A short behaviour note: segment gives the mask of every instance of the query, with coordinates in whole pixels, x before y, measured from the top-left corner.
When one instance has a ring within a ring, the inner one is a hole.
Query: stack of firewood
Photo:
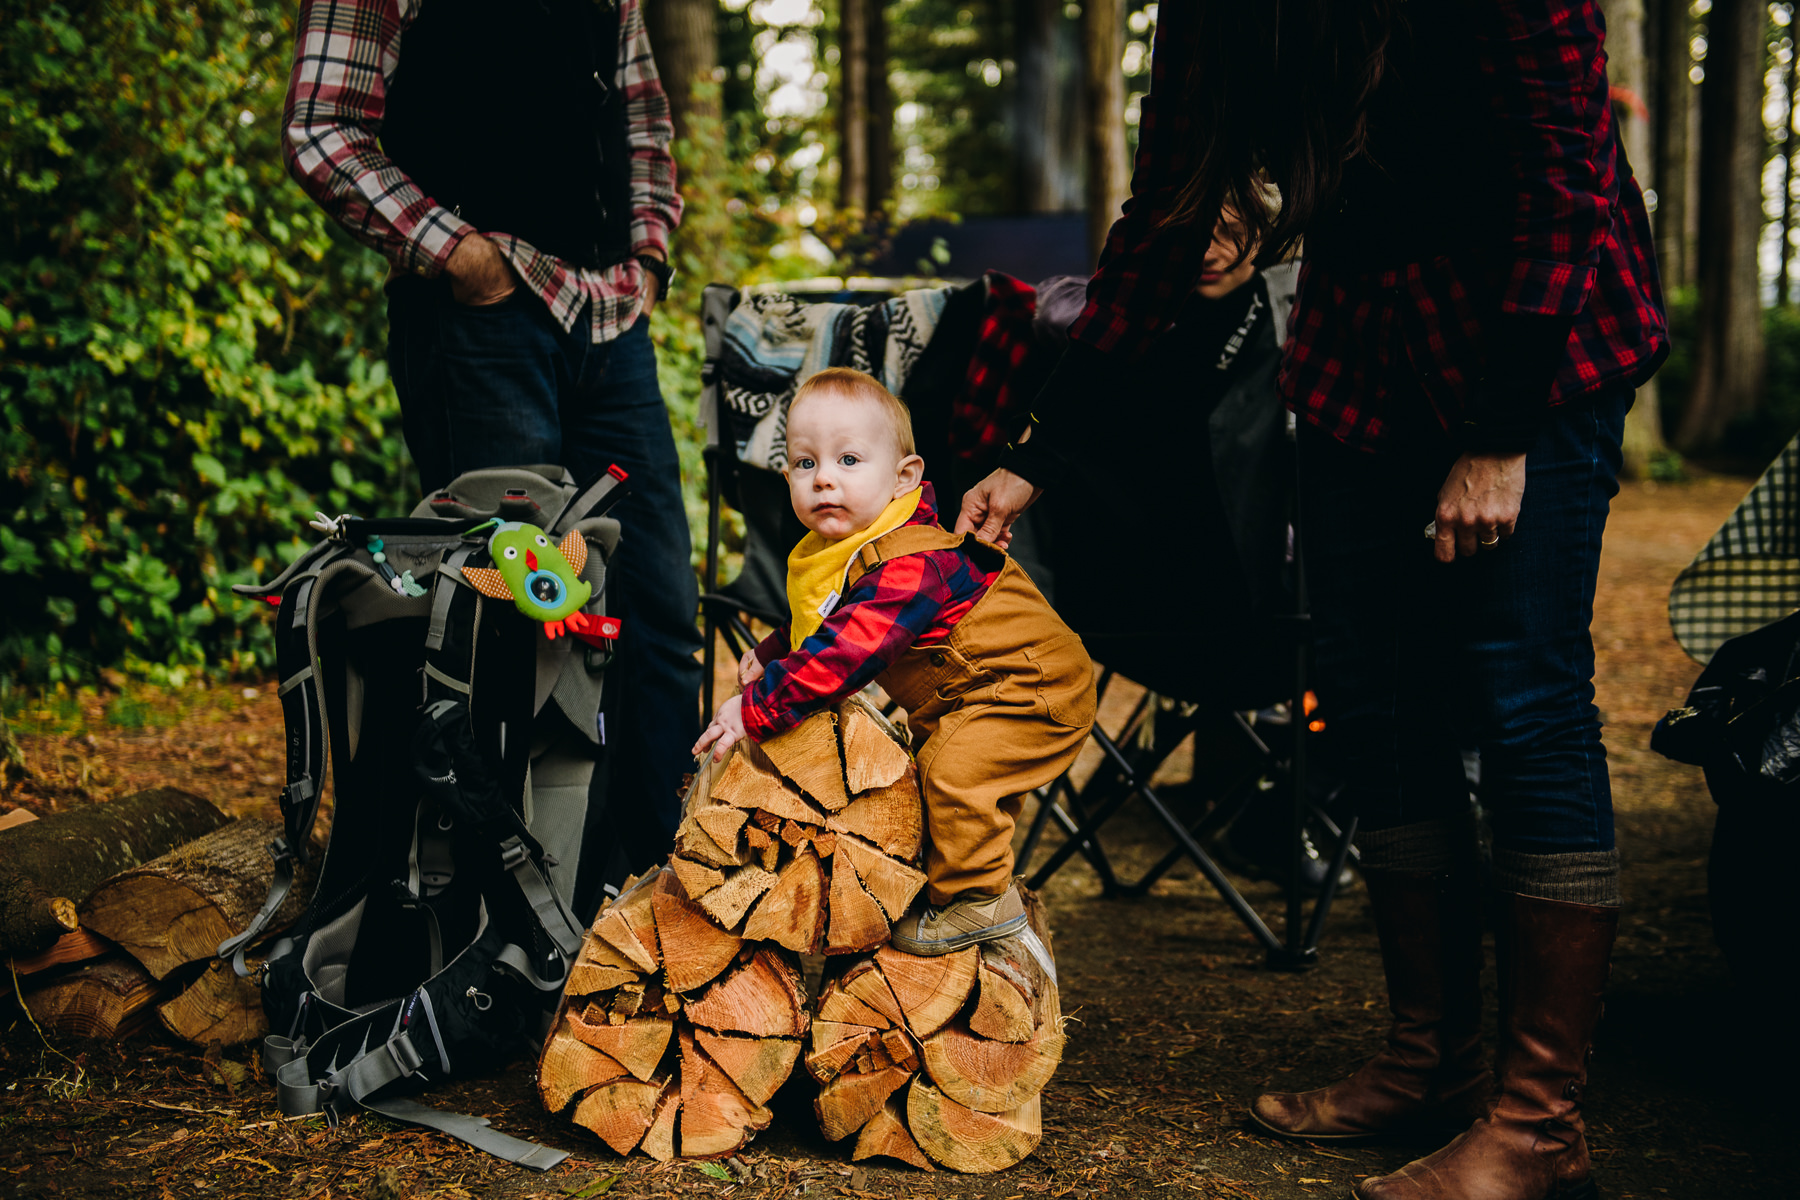
[[[1015,937],[934,959],[906,955],[886,945],[890,927],[921,891],[922,810],[916,768],[897,729],[859,697],[763,745],[740,743],[721,764],[706,763],[692,785],[670,864],[633,881],[602,912],[585,941],[539,1065],[539,1092],[551,1112],[565,1111],[621,1154],[638,1147],[658,1159],[730,1155],[771,1122],[767,1104],[801,1058],[821,1089],[814,1104],[822,1127],[833,1141],[858,1133],[854,1158],[888,1155],[929,1169],[934,1161],[965,1172],[1003,1169],[1030,1153],[1040,1138],[1038,1093],[1061,1058],[1061,1016],[1041,910],[1032,899],[1029,929]],[[804,994],[802,956],[828,955],[816,1009]]]
[[[174,1035],[197,1044],[237,1044],[268,1032],[256,986],[213,958],[220,943],[248,923],[263,901],[268,875],[267,846],[281,831],[273,821],[230,820],[201,798],[171,789],[157,789],[113,802],[88,806],[0,833],[0,939],[32,1017],[45,1031],[84,1037],[118,1037],[138,1031],[157,1020]],[[312,870],[305,870],[277,916],[270,938],[300,916],[310,891]]]

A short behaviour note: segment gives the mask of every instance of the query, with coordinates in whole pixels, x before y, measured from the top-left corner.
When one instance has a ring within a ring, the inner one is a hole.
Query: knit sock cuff
[[[1620,906],[1618,850],[1541,855],[1527,854],[1496,848],[1493,853],[1492,876],[1496,887],[1501,890],[1548,900],[1608,907]]]
[[[1358,830],[1355,841],[1363,868],[1443,874],[1453,869],[1459,857],[1458,823],[1445,818],[1372,831]]]

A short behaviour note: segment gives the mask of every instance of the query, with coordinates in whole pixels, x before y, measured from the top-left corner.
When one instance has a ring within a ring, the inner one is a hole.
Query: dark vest
[[[616,87],[620,34],[616,0],[424,0],[418,16],[402,36],[399,65],[389,86],[380,139],[384,151],[428,196],[483,231],[513,234],[552,256],[583,267],[603,267],[629,258],[632,196],[623,89]]]

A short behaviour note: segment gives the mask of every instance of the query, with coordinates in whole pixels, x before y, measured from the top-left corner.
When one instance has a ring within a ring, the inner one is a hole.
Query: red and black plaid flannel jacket
[[[1605,72],[1603,19],[1594,0],[1486,0],[1472,13],[1487,105],[1512,191],[1504,260],[1476,279],[1466,264],[1447,257],[1363,271],[1313,261],[1305,264],[1286,348],[1280,389],[1302,417],[1344,443],[1375,451],[1389,432],[1382,401],[1401,387],[1422,389],[1445,429],[1462,426],[1500,313],[1572,319],[1572,329],[1547,397],[1515,397],[1522,405],[1562,402],[1614,380],[1645,378],[1666,352],[1666,325],[1642,195],[1617,147]],[[1189,226],[1163,224],[1191,170],[1191,127],[1181,99],[1185,43],[1197,32],[1191,5],[1164,4],[1156,32],[1151,95],[1144,101],[1131,197],[1109,234],[1086,308],[1070,332],[1076,340],[1101,352],[1136,354],[1165,326],[1197,280],[1209,240]]]
[[[802,719],[861,690],[914,645],[941,642],[987,590],[999,572],[988,573],[959,547],[888,558],[858,578],[818,629],[797,650],[789,645],[789,627],[784,625],[756,648],[766,672],[744,696],[741,713],[748,735],[759,743],[798,724]],[[923,484],[924,493],[909,525],[937,525],[938,518],[932,484]]]

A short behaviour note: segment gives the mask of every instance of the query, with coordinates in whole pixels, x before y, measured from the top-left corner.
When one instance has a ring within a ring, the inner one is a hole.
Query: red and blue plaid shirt
[[[851,585],[818,630],[796,650],[789,646],[789,628],[785,625],[756,647],[766,672],[743,696],[742,719],[750,739],[761,742],[796,725],[807,716],[844,699],[865,687],[915,645],[942,642],[987,590],[999,572],[987,573],[960,546],[885,559]],[[933,487],[926,483],[918,508],[906,525],[938,525]]]
[[[284,148],[289,168],[311,197],[358,240],[382,253],[399,270],[434,278],[441,273],[456,245],[475,228],[428,196],[385,155],[378,142],[387,89],[399,65],[403,34],[428,0],[301,0],[296,26],[296,48],[284,119]],[[621,53],[615,84],[623,91],[633,200],[630,236],[633,254],[655,252],[666,259],[669,236],[683,212],[668,147],[672,134],[669,105],[653,61],[639,0],[618,0]],[[601,270],[580,269],[500,230],[483,230],[505,253],[528,290],[540,297],[565,330],[570,328],[591,302],[592,341],[602,344],[632,326],[640,310],[645,271],[635,258]]]
[[[1547,400],[1557,404],[1613,380],[1642,378],[1666,349],[1666,327],[1642,194],[1618,150],[1605,72],[1604,21],[1594,0],[1487,0],[1475,15],[1477,53],[1488,108],[1513,192],[1503,260],[1477,267],[1450,256],[1365,271],[1309,260],[1303,269],[1285,353],[1280,390],[1304,418],[1347,444],[1376,450],[1388,434],[1382,402],[1394,391],[1422,388],[1445,429],[1459,425],[1483,365],[1484,337],[1497,312],[1576,318]],[[1156,31],[1151,95],[1142,103],[1140,141],[1129,200],[1110,233],[1083,313],[1070,332],[1099,351],[1136,354],[1168,323],[1198,277],[1209,241],[1190,226],[1164,224],[1193,168],[1192,124],[1182,101],[1186,45],[1198,32],[1191,5],[1164,4]]]

